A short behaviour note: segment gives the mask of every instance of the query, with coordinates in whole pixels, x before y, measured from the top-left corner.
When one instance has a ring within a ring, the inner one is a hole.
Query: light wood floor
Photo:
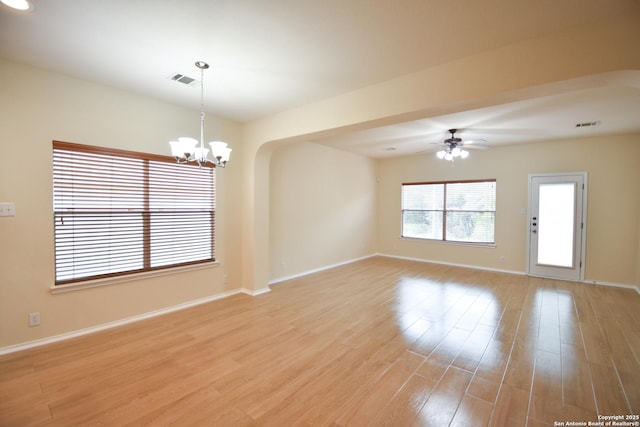
[[[153,425],[272,426],[313,425],[540,426],[569,421],[595,421],[601,415],[640,414],[640,296],[633,290],[605,287],[411,262],[378,257],[275,285],[270,293],[256,297],[241,295],[85,337],[0,357],[0,426],[55,425]]]

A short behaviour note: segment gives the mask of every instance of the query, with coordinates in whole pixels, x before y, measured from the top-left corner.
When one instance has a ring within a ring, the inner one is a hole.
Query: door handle
[[[537,233],[537,231],[538,230],[534,229],[530,231],[533,233]]]

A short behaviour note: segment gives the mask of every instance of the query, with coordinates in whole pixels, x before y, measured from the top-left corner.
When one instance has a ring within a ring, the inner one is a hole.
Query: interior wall
[[[205,131],[207,135],[228,141],[234,150],[229,167],[217,171],[216,255],[221,264],[217,267],[185,272],[102,287],[52,295],[49,288],[54,284],[53,228],[52,213],[52,140],[56,140],[170,155],[167,141],[183,135],[199,135],[199,115],[197,109],[180,108],[159,101],[16,63],[0,61],[0,145],[3,155],[0,159],[0,202],[15,202],[15,217],[0,217],[0,348],[75,331],[212,296],[241,287],[240,246],[234,237],[240,235],[241,223],[236,214],[242,207],[241,192],[242,162],[233,161],[241,158],[242,151],[240,126],[236,123],[208,116]],[[41,312],[41,326],[28,327],[29,312]],[[229,283],[223,283],[226,274]]]
[[[312,143],[301,142],[289,144],[277,149],[271,156],[270,178],[269,249],[270,281],[272,281],[374,254],[377,230],[377,207],[376,162],[371,159]]]
[[[528,201],[528,175],[539,173],[588,172],[587,238],[585,280],[620,284],[639,285],[638,264],[640,216],[640,133],[497,147],[484,151],[472,150],[469,158],[451,163],[437,159],[433,153],[379,161],[380,185],[378,205],[379,219],[379,251],[389,255],[516,272],[526,272],[528,222],[526,213]],[[476,179],[495,178],[497,182],[497,194],[495,247],[485,247],[400,238],[401,228],[401,183],[409,182]]]

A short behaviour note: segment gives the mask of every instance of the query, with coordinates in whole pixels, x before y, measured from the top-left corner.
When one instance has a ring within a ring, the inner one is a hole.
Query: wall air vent
[[[578,123],[574,126],[577,128],[588,127],[592,127],[597,126],[601,123],[598,121],[594,121],[590,122],[586,122]]]
[[[175,73],[168,77],[171,80],[188,85],[192,85],[192,84],[197,81],[193,78],[184,75],[179,73]]]

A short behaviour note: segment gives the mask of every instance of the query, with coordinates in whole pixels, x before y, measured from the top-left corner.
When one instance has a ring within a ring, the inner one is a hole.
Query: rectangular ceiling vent
[[[188,85],[195,85],[196,80],[193,78],[184,75],[179,73],[175,73],[168,77],[171,80]]]
[[[576,128],[589,127],[597,126],[601,123],[598,121],[593,121],[591,122],[587,122],[577,123],[575,126]]]

